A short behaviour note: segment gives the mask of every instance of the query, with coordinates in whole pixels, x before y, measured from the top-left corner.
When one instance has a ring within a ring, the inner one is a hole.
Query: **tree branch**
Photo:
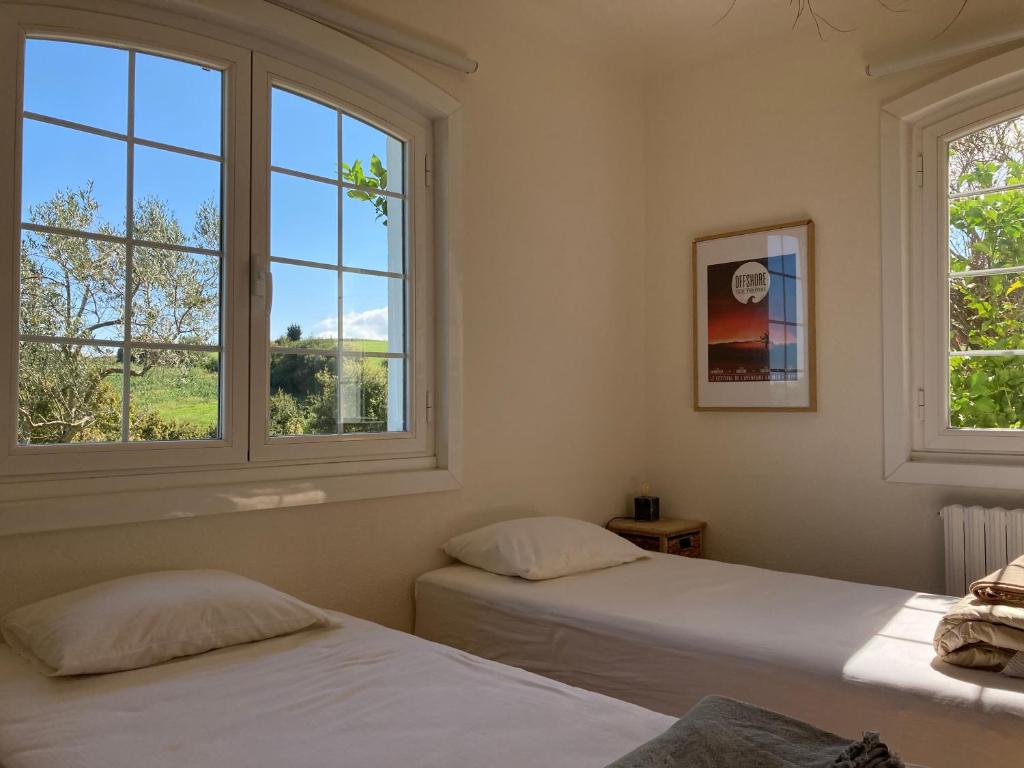
[[[717,26],[721,22],[725,20],[732,12],[736,5],[737,0],[731,0],[731,1],[725,12],[714,22],[713,22],[712,26]]]
[[[962,0],[961,4],[956,13],[946,25],[935,37],[937,38],[944,34],[953,26],[963,13],[967,5],[969,0]]]
[[[90,333],[102,328],[114,326],[118,325],[122,322],[122,318],[118,318],[113,320],[101,322],[87,327],[83,329],[85,333]]]
[[[791,29],[795,29],[805,14],[811,18],[815,26],[819,38],[823,39],[823,27],[839,32],[847,32],[854,31],[854,27],[846,28],[840,27],[831,21],[829,17],[814,7],[815,0],[789,0],[789,5],[791,9],[795,7]],[[893,0],[875,0],[875,2],[887,11],[894,13],[903,13],[912,10],[908,7],[897,7],[891,4]],[[940,33],[936,37],[940,36],[950,29],[962,14],[969,0],[962,0],[961,6],[955,15]],[[711,26],[716,26],[732,14],[737,4],[737,0],[730,0],[729,4],[724,12]]]

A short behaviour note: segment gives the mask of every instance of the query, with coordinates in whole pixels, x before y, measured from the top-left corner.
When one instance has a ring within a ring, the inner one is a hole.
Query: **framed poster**
[[[698,238],[693,241],[694,371],[694,406],[696,410],[746,410],[816,411],[814,336],[814,222],[807,220]]]

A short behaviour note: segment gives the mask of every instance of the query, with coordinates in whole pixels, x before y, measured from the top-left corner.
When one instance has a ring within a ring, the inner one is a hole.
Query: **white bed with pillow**
[[[487,766],[515,768],[536,765],[600,768],[665,730],[672,718],[340,614],[325,612],[239,576],[208,571],[153,574],[112,582],[15,611],[0,626],[15,646],[0,646],[0,764],[5,768],[329,768],[435,766]]]
[[[873,729],[909,761],[935,767],[976,765],[1007,766],[1024,764],[1024,681],[936,662],[931,640],[938,620],[956,599],[637,550],[629,559],[614,535],[592,525],[587,544],[574,553],[559,554],[559,549],[573,549],[577,534],[570,535],[559,522],[549,536],[544,534],[545,519],[532,519],[528,533],[515,528],[521,520],[467,534],[450,542],[447,551],[479,566],[457,564],[422,575],[416,583],[416,632],[423,637],[671,715],[682,715],[704,695],[721,694],[765,706],[846,736]],[[601,534],[608,534],[609,557],[624,564],[588,570],[581,552],[600,550]],[[576,573],[548,579],[536,576],[561,561],[582,558]],[[520,571],[520,577],[488,572],[483,566],[506,573]]]

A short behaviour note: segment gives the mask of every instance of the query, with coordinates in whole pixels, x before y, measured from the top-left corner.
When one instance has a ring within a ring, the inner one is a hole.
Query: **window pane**
[[[123,134],[127,131],[128,52],[121,49],[64,41],[29,39],[25,43],[24,110]]]
[[[271,203],[270,226],[271,255],[278,257],[333,264],[337,264],[338,244],[338,187],[276,173],[271,173]]]
[[[404,326],[404,281],[400,279],[349,273],[344,273],[343,278],[343,305],[342,336],[346,342],[346,347],[363,351],[405,353]]]
[[[19,373],[18,441],[23,444],[50,444],[118,441],[121,437],[121,420],[122,400],[119,349],[87,345],[22,343],[20,347]]]
[[[782,276],[777,274],[771,274],[769,289],[769,319],[773,321],[795,323],[799,322],[797,295],[798,283],[795,278]]]
[[[169,58],[140,53],[136,55],[135,74],[135,135],[141,138],[217,155],[221,154],[222,73],[217,70]]]
[[[219,162],[137,145],[135,152],[134,201],[135,229],[134,236],[138,239],[183,245],[187,244],[217,251],[220,247],[220,232],[221,166]]]
[[[950,282],[950,350],[1024,349],[1024,272],[985,276],[975,275],[952,278]]]
[[[77,237],[23,231],[20,260],[21,333],[25,335],[40,335],[90,339],[121,339],[123,334],[125,249],[123,245]]]
[[[220,376],[219,371],[219,354],[181,350],[149,350],[136,348],[132,354],[132,376],[130,384],[130,425],[129,436],[131,441],[163,441],[212,439],[218,437]]]
[[[22,336],[61,336],[76,340],[67,344],[22,342],[19,369],[19,440],[40,443],[99,441],[206,439],[219,436],[220,354],[189,349],[188,345],[219,346],[221,317],[221,257],[33,230],[30,225],[126,238],[126,206],[132,204],[133,238],[219,251],[221,240],[221,162],[135,144],[130,184],[128,142],[27,118],[23,122],[23,226],[20,259],[20,329]],[[55,41],[26,42],[25,105],[28,110],[121,133],[128,129],[130,51]],[[135,135],[196,151],[220,153],[222,127],[222,73],[172,59],[135,52]],[[121,422],[125,356],[131,361],[127,426]],[[125,338],[125,304],[131,303],[131,338]],[[179,350],[139,348],[152,343],[186,345]],[[102,345],[106,339],[126,342],[124,347]],[[96,345],[77,342],[96,338]]]
[[[132,335],[135,340],[164,343],[194,344],[210,346],[218,346],[220,335],[220,259],[214,256],[159,249],[137,247],[133,250],[132,283]]]
[[[403,142],[376,128],[347,114],[342,118],[342,146],[343,150],[342,177],[344,181],[361,186],[384,189],[400,193],[404,192],[403,163]]]
[[[402,200],[355,190],[345,190],[343,205],[343,266],[399,273],[404,273],[404,204]]]
[[[1024,265],[1024,190],[1012,190],[951,200],[949,206],[950,227],[949,232],[950,269],[953,272]]]
[[[278,346],[296,346],[335,349],[338,336],[338,273],[334,270],[275,263],[271,265],[273,283],[273,300],[271,312],[270,333],[271,343]]]
[[[405,431],[405,397],[404,360],[346,354],[343,359],[342,385],[343,433],[372,433]]]
[[[271,172],[271,259],[294,259],[343,267],[340,271],[273,263],[273,292],[270,332],[272,346],[314,349],[313,355],[278,351],[271,353],[269,430],[272,436],[394,432],[406,430],[405,279],[346,271],[352,269],[405,274],[405,199],[380,193],[402,189],[404,170],[404,144],[365,122],[341,114],[342,181],[360,190],[300,178],[280,172]],[[338,110],[275,88],[273,92],[272,165],[331,178],[338,178]]]
[[[272,88],[271,141],[271,165],[334,179],[338,178],[338,114],[336,110],[309,99],[278,88]]]
[[[273,353],[270,360],[269,432],[271,436],[320,435],[337,434],[338,381],[335,356],[308,354],[283,354]]]
[[[123,235],[126,204],[126,142],[26,119],[23,124],[22,221],[84,231]]]
[[[951,143],[949,151],[949,188],[951,193],[960,193],[1024,182],[1024,117],[1016,117],[964,137]]]
[[[790,253],[788,254],[768,257],[766,260],[766,266],[770,273],[795,277],[797,276],[797,253]]]
[[[1024,358],[1017,356],[954,357],[950,360],[950,426],[954,428],[993,429],[1018,429],[1024,427]]]
[[[799,357],[799,346],[798,341],[799,327],[770,322],[768,343],[769,353],[770,379],[774,381],[796,381],[801,367]]]

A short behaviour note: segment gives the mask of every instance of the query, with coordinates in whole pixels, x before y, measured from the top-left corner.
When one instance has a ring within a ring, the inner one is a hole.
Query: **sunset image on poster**
[[[770,410],[813,411],[817,409],[815,387],[813,221],[806,220],[706,236],[693,239],[694,409],[700,411],[729,410]]]
[[[707,265],[707,378],[709,382],[761,382],[793,380],[797,379],[796,298],[795,255],[785,255],[758,259]]]

